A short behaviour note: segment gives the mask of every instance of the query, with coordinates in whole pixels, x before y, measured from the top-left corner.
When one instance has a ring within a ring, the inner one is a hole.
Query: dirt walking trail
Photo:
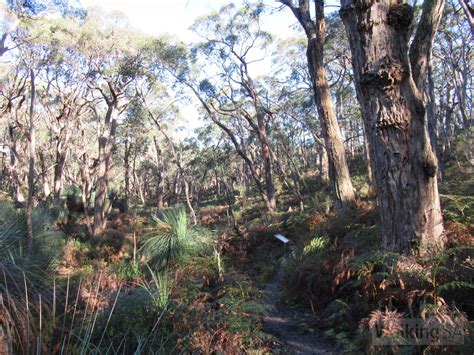
[[[279,263],[273,276],[264,286],[264,291],[271,306],[271,308],[264,317],[264,331],[272,335],[285,346],[284,354],[336,354],[340,353],[335,345],[330,343],[321,332],[309,328],[308,321],[311,315],[300,309],[290,308],[281,303],[281,284],[283,280],[286,258],[282,258]]]

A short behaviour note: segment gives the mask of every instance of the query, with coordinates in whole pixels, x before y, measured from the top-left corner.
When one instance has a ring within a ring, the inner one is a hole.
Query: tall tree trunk
[[[136,185],[138,193],[138,195],[143,206],[144,204],[145,206],[146,202],[143,190],[142,185],[139,178],[138,177],[136,171],[134,171],[134,180],[136,181]]]
[[[276,209],[275,186],[274,186],[272,173],[273,167],[269,144],[266,129],[266,125],[265,121],[260,113],[257,113],[258,131],[261,144],[262,156],[264,164],[265,181],[266,191],[265,201],[267,209],[270,211],[274,211]]]
[[[428,76],[427,91],[425,96],[426,104],[427,125],[432,149],[435,152],[437,161],[440,162],[441,158],[438,145],[437,124],[437,118],[435,106],[435,92],[434,81],[432,75],[431,63],[428,67]],[[443,177],[442,163],[440,163],[438,170],[438,176],[441,181]]]
[[[367,134],[367,130],[364,129],[364,149],[367,162],[367,171],[368,177],[369,191],[369,195],[374,195],[375,191],[374,186],[375,180],[373,171],[375,170],[372,167],[373,161],[371,157],[368,141]]]
[[[183,175],[183,181],[184,185],[185,195],[186,202],[192,216],[194,225],[197,225],[198,223],[196,214],[192,204],[190,193],[189,183],[187,181]]]
[[[309,0],[300,0],[298,8],[289,0],[281,0],[282,3],[289,7],[305,31],[308,40],[307,49],[307,56],[308,66],[312,81],[315,100],[321,124],[322,132],[328,157],[329,169],[329,180],[335,206],[337,210],[343,210],[354,205],[355,201],[355,195],[347,164],[344,147],[340,131],[337,122],[336,115],[327,80],[324,65],[325,24],[324,13],[324,0],[315,0],[315,20],[312,21],[309,6]]]
[[[443,7],[443,0],[426,0],[423,5],[423,12],[409,59],[408,46],[413,10],[408,4],[401,4],[393,0],[343,0],[340,12],[350,42],[357,94],[362,109],[374,171],[376,188],[381,219],[382,245],[383,250],[407,254],[417,247],[424,251],[443,247],[443,229],[436,177],[437,162],[431,146],[426,127],[423,94],[432,43]]]
[[[56,152],[54,172],[53,193],[53,199],[56,204],[60,204],[62,188],[62,181],[64,169],[65,164],[67,155],[67,148],[69,141],[69,131],[67,125],[61,127],[60,131],[56,139]]]
[[[17,168],[18,161],[17,157],[18,153],[17,141],[17,137],[15,133],[15,129],[13,125],[9,124],[8,128],[8,132],[10,143],[10,148],[9,146],[10,154],[10,159],[5,161],[5,167],[11,179],[11,188],[12,196],[16,206],[24,206],[25,199],[22,190],[22,182],[17,171],[18,167]]]
[[[86,224],[89,233],[93,236],[93,225],[90,220],[88,215],[90,202],[91,179],[89,175],[88,165],[90,160],[85,152],[80,156],[81,162],[80,174],[81,178],[81,193],[82,201],[84,208],[84,212]],[[84,130],[80,133],[84,136]]]
[[[327,152],[324,146],[323,145],[319,145],[320,149],[319,153],[319,172],[321,179],[326,183],[329,179],[329,172],[328,157]]]
[[[125,172],[124,175],[124,182],[125,186],[124,190],[125,198],[125,209],[128,210],[130,194],[130,153],[132,148],[132,144],[127,137],[125,141],[124,162],[124,168]]]
[[[99,139],[99,153],[98,178],[96,183],[94,207],[94,218],[93,233],[95,237],[99,235],[105,227],[106,223],[105,209],[105,205],[108,187],[108,176],[110,168],[113,140],[115,139],[115,135],[117,124],[117,101],[109,102],[105,120],[104,131],[107,130],[109,131],[107,135],[102,134]]]
[[[41,171],[40,180],[41,178],[41,184],[43,191],[43,197],[45,200],[49,198],[51,194],[51,192],[48,179],[48,170],[46,164],[46,159],[43,150],[40,146],[38,150],[38,155]]]
[[[156,195],[157,206],[158,210],[163,210],[164,206],[163,200],[164,198],[164,167],[162,153],[156,136],[153,137],[156,153],[155,161],[156,167],[157,180]]]
[[[35,153],[36,147],[35,124],[35,100],[36,96],[35,75],[32,69],[30,71],[31,88],[30,97],[29,122],[29,158],[28,181],[27,215],[27,231],[28,251],[28,255],[31,255],[33,243],[33,218],[34,200],[35,178]]]

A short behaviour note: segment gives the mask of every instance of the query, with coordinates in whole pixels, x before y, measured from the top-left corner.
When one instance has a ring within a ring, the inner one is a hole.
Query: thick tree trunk
[[[347,164],[344,147],[329,89],[324,66],[323,52],[325,38],[324,1],[316,0],[316,20],[315,33],[311,33],[308,37],[308,47],[307,52],[309,69],[312,76],[315,99],[321,123],[322,131],[327,152],[329,169],[329,179],[336,209],[341,210],[354,204],[355,200],[355,196]]]
[[[374,171],[376,188],[381,219],[382,245],[383,250],[407,254],[418,247],[423,251],[443,247],[442,234],[443,230],[436,178],[437,161],[431,147],[426,127],[423,97],[415,83],[423,84],[427,57],[421,55],[426,53],[426,48],[420,52],[420,56],[410,64],[408,53],[408,42],[413,10],[407,3],[399,5],[397,1],[385,0],[378,1],[368,0],[343,0],[340,12],[349,38],[358,99],[362,107]],[[424,3],[432,2],[437,0],[428,0]]]
[[[105,205],[108,187],[108,176],[110,168],[112,148],[115,137],[117,122],[117,102],[112,102],[108,105],[108,109],[106,115],[104,129],[109,130],[108,137],[102,134],[99,140],[99,154],[98,177],[95,190],[94,213],[94,218],[93,233],[95,237],[99,235],[105,227],[106,223],[105,209]]]

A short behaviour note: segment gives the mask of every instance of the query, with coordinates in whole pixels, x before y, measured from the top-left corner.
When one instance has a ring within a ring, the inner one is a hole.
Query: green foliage
[[[151,298],[155,306],[159,307],[161,309],[166,309],[170,301],[170,297],[172,289],[172,283],[166,270],[161,272],[157,272],[152,269],[147,264],[148,271],[152,278],[151,281],[142,280],[141,287],[147,291]]]
[[[8,324],[9,340],[12,348],[19,352],[23,351],[35,342],[36,337],[40,335],[37,322],[41,317],[42,309],[50,309],[48,287],[48,280],[54,264],[54,260],[60,249],[62,233],[50,230],[52,219],[49,213],[43,209],[36,209],[33,214],[33,243],[32,253],[28,254],[27,230],[26,223],[27,218],[26,211],[22,209],[16,210],[11,204],[0,202],[0,265],[1,271],[0,287],[1,295],[0,300],[3,310],[4,324]],[[39,304],[38,298],[41,293],[44,297]]]
[[[223,287],[221,291],[221,296],[218,301],[223,307],[225,314],[225,319],[230,329],[231,330],[240,334],[249,339],[258,336],[259,330],[255,326],[256,320],[268,309],[268,305],[263,302],[263,298],[260,292],[243,280],[234,279],[233,282]]]
[[[443,212],[445,217],[449,220],[455,221],[463,223],[474,223],[474,196],[440,194],[443,205]]]
[[[382,269],[388,275],[393,273],[397,261],[400,256],[398,253],[384,253],[380,251],[368,251],[352,258],[349,264],[354,267],[358,272],[359,276],[370,274],[372,274],[378,270],[382,273]]]
[[[306,255],[319,252],[323,250],[328,246],[329,242],[327,238],[325,237],[314,237],[303,249],[303,255]]]
[[[152,226],[148,234],[148,238],[141,248],[142,253],[150,259],[150,263],[160,268],[164,268],[170,264],[178,261],[183,257],[187,255],[194,255],[205,251],[209,244],[209,239],[203,236],[195,230],[190,227],[184,207],[180,206],[163,211],[160,216],[152,216]]]
[[[82,193],[80,189],[77,185],[69,185],[65,187],[64,192],[66,199],[67,206],[70,212],[82,212],[84,208],[83,204],[82,203]]]
[[[441,293],[444,291],[455,291],[461,289],[474,289],[474,282],[458,281],[451,281],[446,283],[445,283],[438,287],[438,292]]]
[[[468,224],[474,224],[474,198],[473,194],[474,188],[474,168],[472,164],[473,159],[471,146],[473,142],[474,128],[465,134],[459,134],[453,142],[452,155],[448,161],[445,173],[445,178],[440,185],[441,195],[441,199],[444,215],[446,219]]]
[[[113,264],[110,266],[111,270],[119,279],[128,280],[132,280],[141,277],[142,275],[141,269],[139,264],[132,261],[124,261],[118,264]]]
[[[59,250],[58,246],[61,242],[62,233],[50,229],[53,220],[49,212],[44,209],[36,209],[33,213],[33,255],[27,255],[27,224],[26,226],[27,215],[24,209],[15,209],[11,204],[0,202],[0,263],[5,267],[9,265],[15,268],[20,268],[36,267],[40,270],[46,271]]]

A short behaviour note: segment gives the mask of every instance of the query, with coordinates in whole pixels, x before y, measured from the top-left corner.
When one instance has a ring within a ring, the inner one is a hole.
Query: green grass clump
[[[156,216],[152,216],[152,225],[145,241],[141,248],[142,254],[148,258],[150,263],[160,268],[166,268],[169,264],[178,262],[182,258],[188,255],[196,255],[206,250],[210,243],[209,238],[199,233],[189,225],[185,209],[181,206],[166,210]]]

